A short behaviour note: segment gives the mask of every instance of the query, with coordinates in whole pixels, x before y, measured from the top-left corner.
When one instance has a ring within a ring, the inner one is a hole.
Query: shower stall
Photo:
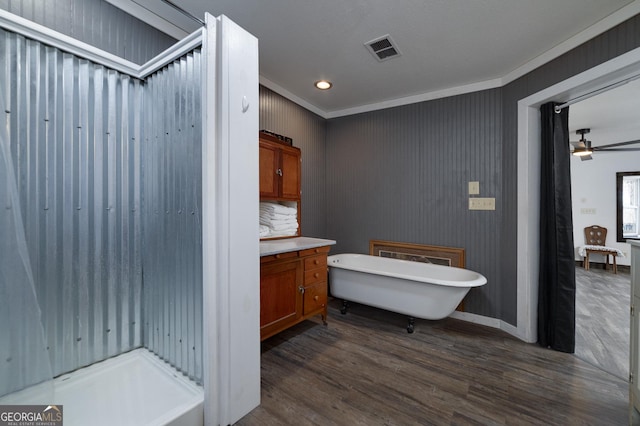
[[[0,112],[5,115],[0,130],[0,326],[0,406],[24,404],[62,406],[65,424],[229,424],[259,404],[258,177],[258,83],[257,40],[225,17],[205,16],[205,26],[144,65],[137,65],[0,10]]]

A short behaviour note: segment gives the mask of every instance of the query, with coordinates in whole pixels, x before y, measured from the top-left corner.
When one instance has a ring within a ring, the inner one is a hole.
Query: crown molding
[[[325,118],[334,118],[389,108],[449,97],[474,92],[501,87],[502,83],[502,79],[494,79],[481,82],[468,84],[430,92],[394,99],[354,107],[340,110],[325,112]]]
[[[273,82],[260,74],[259,83],[264,86],[282,96],[288,99],[302,107],[326,119],[328,119],[327,112],[323,110],[303,99],[292,93],[278,84]]]

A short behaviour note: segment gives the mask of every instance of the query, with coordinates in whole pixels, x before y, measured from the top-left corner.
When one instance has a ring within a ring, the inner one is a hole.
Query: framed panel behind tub
[[[460,248],[426,245],[378,240],[370,240],[369,249],[369,254],[375,256],[386,257],[412,261],[436,264],[441,265],[461,268],[465,268],[465,250]],[[464,311],[464,299],[455,310]]]

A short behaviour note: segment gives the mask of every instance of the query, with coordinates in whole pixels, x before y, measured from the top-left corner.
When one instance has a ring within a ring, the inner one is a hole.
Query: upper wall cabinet
[[[260,198],[272,200],[285,200],[298,201],[300,197],[301,163],[301,152],[299,148],[287,145],[278,141],[278,139],[270,135],[260,133],[259,142]]]

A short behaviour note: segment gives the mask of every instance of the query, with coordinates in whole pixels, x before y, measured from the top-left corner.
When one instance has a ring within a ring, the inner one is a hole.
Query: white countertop
[[[302,250],[336,244],[336,241],[324,239],[307,237],[297,237],[293,238],[265,241],[260,241],[260,257],[265,256],[294,251]]]

